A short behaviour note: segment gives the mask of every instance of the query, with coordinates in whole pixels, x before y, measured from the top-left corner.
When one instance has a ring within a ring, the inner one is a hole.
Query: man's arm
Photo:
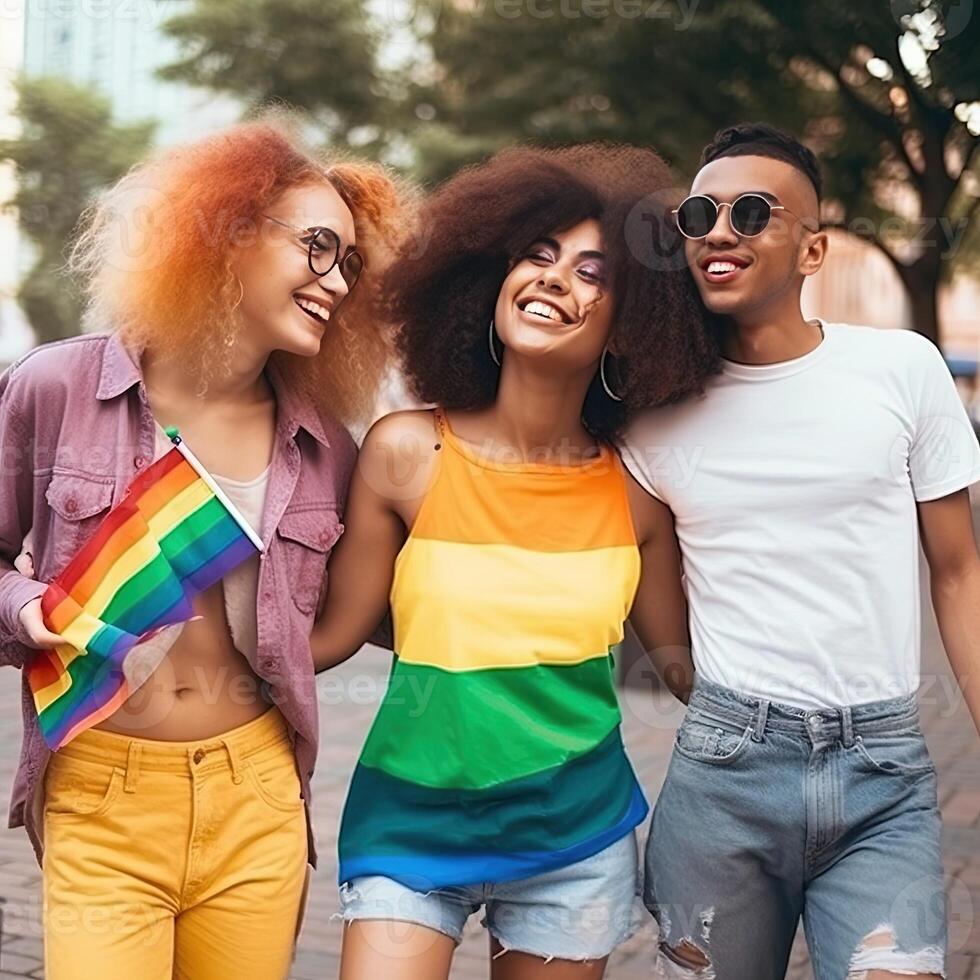
[[[688,701],[694,677],[688,626],[688,608],[682,584],[681,557],[674,529],[673,515],[666,505],[649,494],[628,473],[627,478],[631,511],[640,549],[642,565],[641,578],[630,616],[630,620],[649,658],[673,694],[684,703]]]
[[[918,504],[920,533],[931,576],[931,595],[942,639],[954,673],[962,691],[975,725],[980,733],[980,557],[978,553],[968,489]]]

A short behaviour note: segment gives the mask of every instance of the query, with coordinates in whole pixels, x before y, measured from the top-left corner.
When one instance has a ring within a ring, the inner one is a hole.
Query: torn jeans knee
[[[698,939],[688,934],[678,940],[671,937],[672,921],[664,908],[658,908],[655,913],[661,932],[656,961],[656,968],[665,980],[714,980],[715,974],[708,951],[711,927],[714,919],[714,908],[701,909],[697,917]]]
[[[866,980],[871,971],[883,971],[900,976],[926,974],[944,977],[944,950],[939,946],[933,945],[910,951],[901,949],[894,928],[884,923],[875,929],[864,938],[851,958],[847,980]]]

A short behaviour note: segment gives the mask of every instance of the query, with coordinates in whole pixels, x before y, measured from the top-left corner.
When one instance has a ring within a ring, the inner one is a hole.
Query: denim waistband
[[[758,740],[766,730],[825,738],[839,737],[848,746],[856,734],[898,732],[915,726],[918,721],[918,705],[914,694],[884,700],[837,707],[811,709],[755,697],[720,685],[697,676],[688,707],[709,715],[714,715],[739,725],[753,728],[753,737]]]
[[[93,728],[86,730],[58,751],[57,755],[63,759],[118,766],[122,768],[162,772],[187,772],[189,759],[197,771],[203,772],[229,765],[236,770],[238,761],[266,752],[270,749],[291,746],[286,722],[277,706],[272,706],[261,715],[222,734],[193,741],[170,741],[146,739]]]

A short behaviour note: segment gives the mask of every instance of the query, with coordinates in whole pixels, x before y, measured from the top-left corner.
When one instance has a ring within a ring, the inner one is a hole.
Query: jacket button
[[[73,498],[67,498],[65,505],[65,509],[67,513],[72,514],[76,512],[78,508],[77,501]]]

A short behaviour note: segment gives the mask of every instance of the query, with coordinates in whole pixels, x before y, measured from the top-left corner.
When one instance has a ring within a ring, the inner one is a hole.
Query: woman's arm
[[[31,525],[33,514],[33,406],[31,394],[26,385],[13,381],[14,368],[9,368],[0,378],[0,664],[24,665],[24,647],[52,647],[63,641],[44,626],[40,608],[46,586],[22,574],[15,564]]]
[[[349,658],[371,637],[387,612],[395,559],[406,537],[406,518],[415,511],[428,485],[432,462],[433,429],[430,412],[397,412],[378,420],[365,437],[354,471],[344,514],[345,531],[330,557],[327,594],[323,611],[311,633],[311,646],[315,671],[325,670]]]
[[[693,682],[694,672],[690,649],[687,602],[682,585],[681,557],[674,529],[673,515],[667,506],[650,495],[627,473],[629,499],[640,550],[642,566],[640,582],[630,616],[630,620],[648,656],[672,693],[687,704]]]

